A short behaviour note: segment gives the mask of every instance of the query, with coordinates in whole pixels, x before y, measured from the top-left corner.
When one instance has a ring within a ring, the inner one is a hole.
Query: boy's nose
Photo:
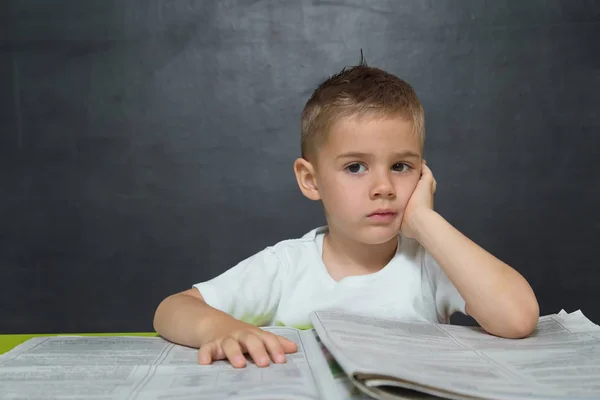
[[[380,177],[374,184],[371,191],[371,197],[374,198],[382,197],[387,198],[392,198],[396,196],[395,188],[389,176],[385,175]]]

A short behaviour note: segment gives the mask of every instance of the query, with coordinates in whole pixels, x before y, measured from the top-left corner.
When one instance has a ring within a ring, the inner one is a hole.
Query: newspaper
[[[219,361],[207,366],[198,366],[196,349],[176,345],[158,337],[86,337],[64,336],[33,338],[0,357],[0,399],[39,400],[56,399],[137,400],[248,399],[362,399],[367,397],[355,388],[316,338],[314,331],[300,331],[292,328],[270,327],[265,329],[298,343],[298,352],[287,355],[287,364],[272,364],[266,368],[258,368],[251,361],[246,368],[236,369],[226,361]]]
[[[354,383],[364,391],[375,397],[391,398],[394,391],[406,395],[402,388],[416,390],[434,396],[457,399],[600,399],[600,327],[589,320],[579,311],[569,314],[563,312],[541,317],[536,330],[530,337],[523,339],[504,339],[483,332],[481,328],[439,324],[407,323],[347,314],[335,311],[320,311],[312,314],[315,330],[322,341]]]
[[[0,400],[77,399],[107,400],[232,399],[320,399],[365,400],[370,396],[382,399],[435,399],[440,397],[454,399],[600,399],[600,328],[579,312],[568,314],[564,312],[540,318],[537,330],[529,338],[517,340],[503,339],[484,333],[480,328],[420,323],[407,323],[346,314],[333,311],[320,311],[312,315],[315,330],[300,331],[292,328],[272,327],[263,328],[298,343],[298,352],[287,356],[287,364],[273,364],[266,368],[258,368],[251,361],[245,369],[236,369],[226,361],[218,361],[208,366],[197,365],[197,349],[176,345],[158,337],[85,337],[63,336],[31,339],[0,357]]]

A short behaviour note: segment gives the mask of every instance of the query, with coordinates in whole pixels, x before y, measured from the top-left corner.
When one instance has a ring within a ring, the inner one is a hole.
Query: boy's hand
[[[198,354],[198,358],[199,364],[206,365],[210,364],[214,361],[219,360],[228,359],[233,366],[237,368],[245,367],[246,363],[246,359],[243,353],[248,353],[257,366],[264,367],[270,365],[270,359],[277,363],[285,363],[285,353],[293,353],[297,351],[297,344],[285,338],[263,330],[250,324],[237,320],[233,320],[221,328],[215,338],[200,347]]]
[[[411,196],[404,211],[402,224],[401,225],[401,232],[403,236],[411,238],[416,238],[416,227],[415,225],[418,218],[416,218],[419,213],[425,212],[433,210],[434,200],[434,195],[436,188],[436,182],[431,171],[427,165],[425,159],[422,162],[421,176],[414,191]]]

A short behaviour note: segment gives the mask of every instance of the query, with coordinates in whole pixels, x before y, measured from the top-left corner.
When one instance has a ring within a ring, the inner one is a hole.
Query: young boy
[[[395,76],[361,62],[359,66],[345,69],[323,82],[315,91],[304,108],[301,124],[302,156],[294,162],[294,170],[300,190],[309,199],[322,202],[327,223],[300,238],[282,241],[255,254],[212,280],[196,284],[190,289],[167,297],[156,309],[154,329],[167,340],[199,349],[199,364],[210,364],[213,360],[227,359],[236,367],[246,366],[245,352],[259,366],[285,362],[285,354],[297,351],[295,343],[262,330],[259,326],[280,325],[310,328],[309,312],[324,308],[341,308],[355,313],[409,320],[448,323],[451,314],[458,311],[472,316],[488,333],[508,338],[524,338],[535,329],[539,315],[538,303],[530,286],[521,275],[461,234],[432,208],[436,182],[423,157],[424,134],[424,111],[412,87]]]

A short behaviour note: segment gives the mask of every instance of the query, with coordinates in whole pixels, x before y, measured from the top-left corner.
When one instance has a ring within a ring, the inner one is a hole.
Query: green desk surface
[[[137,336],[154,337],[158,334],[154,332],[137,332],[135,333],[88,333],[80,334],[76,333],[54,334],[0,334],[0,354],[4,354],[18,345],[34,337],[41,337],[65,335],[72,336]]]

